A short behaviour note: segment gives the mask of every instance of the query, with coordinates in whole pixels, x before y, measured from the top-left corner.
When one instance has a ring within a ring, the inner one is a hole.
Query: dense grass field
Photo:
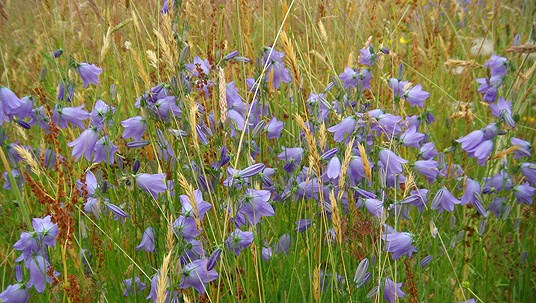
[[[532,147],[536,142],[536,1],[451,1],[205,0],[148,1],[122,0],[0,0],[0,160],[3,179],[0,191],[0,302],[505,302],[534,302],[536,298],[536,224],[535,220],[536,158]]]

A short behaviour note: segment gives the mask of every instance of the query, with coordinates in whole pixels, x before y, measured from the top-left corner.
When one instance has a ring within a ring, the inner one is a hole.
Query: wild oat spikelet
[[[32,172],[39,176],[40,174],[39,164],[37,162],[34,158],[32,154],[25,148],[19,145],[14,145],[13,148],[19,155],[27,165],[29,165]]]
[[[148,61],[149,61],[149,64],[155,68],[158,68],[158,59],[155,51],[151,50],[147,50],[146,52]]]
[[[341,223],[338,205],[337,201],[338,201],[335,197],[334,189],[332,189],[329,194],[329,198],[331,206],[331,213],[332,223],[333,223],[337,241],[340,245],[342,242],[342,232]],[[339,193],[343,191],[339,189]]]
[[[470,108],[470,104],[468,103],[463,102],[459,102],[456,111],[449,117],[452,119],[458,119],[462,118],[466,120],[468,122],[472,122],[474,118],[474,117]]]
[[[364,170],[366,178],[370,181],[372,181],[372,179],[371,166],[364,147],[360,142],[358,145],[358,149],[363,162]]]
[[[136,13],[134,9],[132,11],[131,9],[132,20],[134,23],[134,25],[138,34],[141,34],[142,32],[142,30],[138,19]]]
[[[317,24],[321,39],[324,44],[327,44],[328,40],[328,37],[327,32],[323,23],[321,19],[319,20],[318,20]]]
[[[298,114],[294,115],[296,121],[305,134],[306,140],[309,146],[309,163],[314,169],[318,178],[321,174],[320,169],[320,157],[318,153],[316,141],[310,130],[305,123],[304,119]]]
[[[189,183],[182,173],[178,172],[177,175],[177,180],[181,188],[185,190],[193,210],[194,218],[198,229],[201,230],[201,223],[199,219],[198,212],[197,203],[195,199],[194,187]]]
[[[173,57],[170,46],[169,46],[164,37],[157,29],[153,29],[153,32],[157,38],[159,43],[158,43],[160,48],[161,48],[163,54],[169,67],[173,67]]]
[[[414,175],[410,172],[408,172],[406,178],[404,190],[403,197],[407,197],[411,189],[416,187],[415,180],[414,182],[415,178]]]
[[[518,53],[532,53],[536,52],[536,44],[522,44],[524,45],[519,45],[510,47],[506,49],[507,52]]]
[[[325,57],[317,51],[315,50],[308,51],[310,52],[308,53],[311,54],[317,57],[325,66],[329,68],[330,65],[328,63]]]
[[[189,113],[188,120],[191,130],[191,134],[192,142],[196,151],[199,152],[200,150],[198,134],[196,128],[197,122],[197,118],[198,106],[193,98],[190,94],[187,98],[187,104],[189,109]]]
[[[167,224],[168,227],[166,235],[166,250],[170,252],[173,248],[175,239],[174,232],[174,230],[172,224]],[[170,214],[168,221],[169,222],[173,222],[173,219],[171,215]]]
[[[327,143],[327,130],[324,122],[323,121],[320,125],[319,130],[319,137],[318,135],[319,141],[319,146],[322,151],[325,150]]]
[[[225,78],[225,72],[223,68],[219,68],[218,72],[219,86],[219,98],[220,116],[220,120],[222,124],[225,124],[227,117],[227,106],[226,87],[227,86]]]
[[[111,40],[111,34],[112,26],[110,25],[107,30],[106,34],[104,35],[103,36],[103,44],[100,51],[100,64],[101,62],[101,65],[104,60],[104,58],[108,51],[110,46]]]
[[[148,74],[145,69],[143,62],[138,53],[133,46],[132,48],[131,46],[130,51],[135,62],[136,63],[137,71],[142,79],[146,87],[151,87],[151,83],[150,78]]]
[[[352,138],[349,142],[346,147],[344,158],[342,162],[341,168],[341,172],[339,178],[339,185],[338,200],[341,200],[344,193],[345,178],[347,171],[349,167],[349,164],[352,158],[353,145],[354,145],[355,138]]]
[[[520,148],[520,145],[515,145],[511,147],[504,150],[503,150],[495,155],[491,157],[492,160],[501,158],[502,157],[506,155],[514,152]]]
[[[168,279],[169,267],[172,253],[171,249],[165,257],[164,257],[162,265],[159,274],[157,282],[157,298],[156,302],[158,303],[162,303],[166,302],[167,295]]]
[[[313,276],[313,294],[315,301],[319,301],[320,299],[320,265],[315,268]]]
[[[355,58],[354,58],[355,56],[354,51],[351,51],[348,56],[347,62],[347,66],[350,67],[354,66]]]
[[[469,67],[476,68],[480,66],[480,64],[479,64],[473,60],[464,60],[452,59],[448,59],[444,64],[447,68],[464,67]]]

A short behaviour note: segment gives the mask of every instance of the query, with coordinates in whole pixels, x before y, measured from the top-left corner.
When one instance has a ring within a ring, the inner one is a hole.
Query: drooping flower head
[[[403,283],[396,283],[390,279],[389,278],[385,278],[384,289],[384,299],[390,303],[392,303],[397,302],[397,298],[400,298],[405,297],[405,294],[401,289]]]
[[[441,213],[445,210],[451,213],[454,209],[454,205],[456,204],[460,204],[461,202],[452,195],[449,190],[443,187],[436,194],[432,202],[431,209],[434,210],[438,210],[439,213]]]
[[[144,174],[139,174],[135,176],[136,181],[139,187],[143,190],[149,193],[154,199],[158,199],[158,194],[167,191],[167,186],[165,180],[167,174],[148,174],[142,173]]]
[[[136,250],[140,250],[142,249],[146,251],[147,252],[154,252],[155,250],[155,241],[154,232],[152,227],[148,227],[144,232],[140,243],[136,248]]]
[[[182,290],[191,287],[192,287],[200,294],[204,294],[206,290],[206,284],[217,279],[219,276],[217,272],[213,269],[208,269],[208,263],[206,259],[199,259],[187,264],[183,267],[181,271],[182,277],[179,286]]]
[[[229,236],[226,241],[226,244],[229,250],[230,250],[236,255],[240,255],[241,251],[248,247],[253,241],[253,233],[251,232],[244,232],[239,229],[234,230]]]
[[[90,83],[96,85],[98,84],[98,75],[100,75],[103,71],[102,69],[98,67],[93,64],[90,64],[83,62],[76,67],[76,70],[83,82],[83,87],[86,88]]]
[[[413,245],[413,235],[409,233],[405,232],[397,232],[393,230],[391,231],[388,230],[388,232],[382,236],[382,240],[384,240],[385,244],[384,248],[386,252],[392,252],[392,258],[395,260],[399,259],[401,256],[405,255],[411,257],[413,253],[418,250]]]
[[[271,194],[271,192],[267,190],[263,190],[247,189],[246,195],[242,201],[241,205],[238,211],[245,216],[248,220],[249,224],[256,225],[260,221],[261,217],[271,216],[275,215],[274,209],[269,202]]]

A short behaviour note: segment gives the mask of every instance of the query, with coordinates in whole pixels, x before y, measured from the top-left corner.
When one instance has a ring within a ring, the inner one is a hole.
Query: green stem
[[[7,173],[11,186],[12,190],[15,194],[18,203],[20,207],[22,217],[26,224],[28,229],[31,225],[32,227],[30,213],[28,206],[25,201],[19,189],[16,181],[12,173],[10,165],[4,152],[3,148],[0,148],[0,159],[4,167],[4,169]]]

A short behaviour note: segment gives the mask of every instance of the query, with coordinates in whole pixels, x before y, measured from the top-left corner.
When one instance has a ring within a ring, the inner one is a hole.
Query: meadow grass
[[[46,121],[40,125],[34,116],[10,115],[4,98],[1,159],[5,179],[0,202],[0,229],[1,291],[13,284],[25,285],[36,274],[29,271],[36,254],[44,254],[49,264],[44,275],[50,279],[42,293],[29,286],[30,302],[145,302],[150,293],[154,302],[281,302],[463,302],[533,302],[536,295],[536,262],[534,192],[529,195],[529,202],[519,203],[519,185],[536,185],[521,163],[536,163],[534,155],[518,159],[519,145],[511,144],[511,137],[521,138],[533,146],[536,141],[534,32],[536,4],[531,1],[338,1],[317,0],[229,1],[176,1],[165,14],[159,1],[54,0],[38,1],[0,1],[0,84],[20,97],[32,96],[34,108],[41,108]],[[512,102],[511,118],[493,116],[481,93],[476,79],[489,77],[493,69],[485,65],[493,54],[507,58],[507,69],[497,95]],[[406,146],[401,138],[413,115],[420,117],[420,130],[440,153],[436,158],[437,179],[427,180],[414,166],[422,158],[417,148]],[[32,231],[32,219],[48,215],[59,229],[54,246],[39,245],[23,263],[15,261],[22,251],[13,247],[23,233]],[[99,126],[84,119],[84,128],[58,127],[51,117],[58,107],[83,106],[90,113],[99,99],[116,109],[105,113]],[[118,148],[113,160],[76,157],[71,145],[91,125]],[[498,123],[489,158],[480,166],[456,140],[491,123]],[[454,211],[437,212],[433,202],[444,196],[436,194],[446,187],[458,200],[467,190],[468,177],[481,185],[471,204],[455,206]],[[405,96],[396,96],[387,82],[392,78],[409,81],[403,90],[419,84],[430,94],[422,107],[413,107]],[[123,120],[142,115],[146,128],[143,147],[130,148],[133,140],[124,137]],[[410,233],[415,250],[395,259],[388,242],[390,229]],[[371,71],[370,89],[349,88],[341,76],[347,67]],[[82,61],[103,68],[96,84],[84,88],[75,67]],[[253,236],[253,241],[237,255],[228,239],[236,228]],[[386,149],[409,161],[393,174],[379,159]],[[429,189],[428,200],[422,211],[403,203],[416,189]],[[343,140],[335,140],[333,127],[351,117],[359,123]],[[149,99],[158,94],[154,87],[164,88],[172,109],[159,111]],[[502,190],[484,190],[487,179],[503,172],[508,174]],[[149,226],[153,230],[155,251],[136,250]],[[379,122],[384,116],[374,116],[374,108],[401,118],[392,129]],[[71,103],[58,99],[59,82],[74,88]],[[273,116],[285,124],[280,135],[271,138],[268,126]],[[195,291],[186,281],[210,278],[209,270],[220,275]],[[280,61],[289,79],[278,85],[282,75],[274,66],[278,52],[285,55]],[[355,281],[356,270],[366,257],[368,279]],[[285,162],[284,149],[303,148],[301,157]],[[360,50],[373,47],[374,65],[365,65]],[[264,163],[263,170],[246,177],[236,177],[257,163]],[[365,205],[367,198],[382,202],[379,216]],[[147,286],[133,285],[124,297],[124,280],[137,278]],[[143,186],[139,174],[166,174]],[[402,285],[403,296],[387,286],[386,278]],[[181,234],[176,219],[188,226],[195,235]],[[312,220],[305,232],[295,228],[300,219]],[[243,104],[233,99],[231,81],[235,83]],[[349,162],[361,160],[359,178]],[[212,207],[204,214],[197,194]],[[199,259],[205,272],[188,267]],[[17,282],[16,265],[23,267],[23,278]],[[419,265],[429,254],[433,258],[427,266]],[[230,157],[221,167],[212,165],[222,161],[223,154]],[[248,212],[248,202],[263,208]],[[426,123],[427,113],[433,114],[436,122]],[[482,203],[485,211],[480,213],[474,203]],[[61,47],[63,54],[57,58],[52,53]],[[327,108],[325,118],[319,119],[321,108]],[[236,49],[239,57],[224,58]],[[366,198],[357,188],[375,195]],[[324,154],[336,147],[335,157]],[[247,78],[257,83],[248,89]],[[94,175],[97,185],[87,181]]]

